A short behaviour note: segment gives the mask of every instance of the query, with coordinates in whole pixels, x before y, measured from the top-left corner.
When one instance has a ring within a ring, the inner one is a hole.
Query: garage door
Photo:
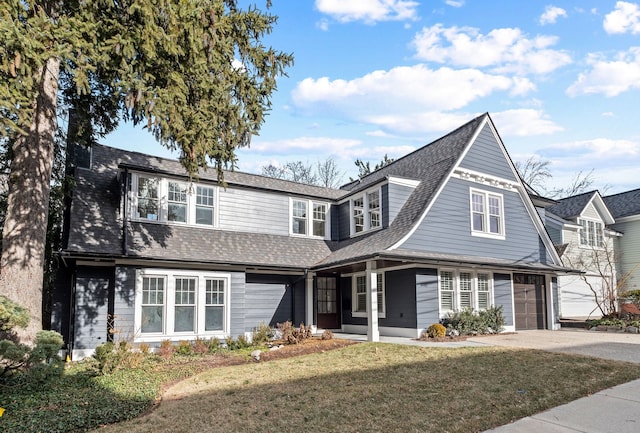
[[[514,274],[514,297],[515,319],[516,330],[541,329],[545,329],[545,279],[544,275]]]

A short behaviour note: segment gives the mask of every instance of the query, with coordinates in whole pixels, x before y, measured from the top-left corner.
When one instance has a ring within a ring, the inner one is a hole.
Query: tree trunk
[[[2,253],[0,263],[0,294],[4,295],[28,309],[31,319],[28,328],[15,330],[22,343],[34,343],[36,332],[42,329],[42,295],[44,259],[54,140],[57,127],[56,109],[60,61],[56,56],[46,61],[39,73],[40,81],[35,101],[32,121],[27,135],[20,135],[13,143],[7,207],[2,242]]]

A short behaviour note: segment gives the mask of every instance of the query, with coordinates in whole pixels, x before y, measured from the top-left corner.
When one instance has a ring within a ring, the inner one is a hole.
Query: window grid
[[[460,305],[459,303],[461,309],[473,307],[472,296],[472,278],[471,273],[465,272],[461,272],[459,275],[459,287]]]
[[[139,218],[151,220],[159,220],[159,179],[157,178],[145,176],[139,176],[137,180],[137,206],[136,213]]]
[[[477,295],[478,299],[477,308],[479,310],[484,310],[490,308],[490,287],[489,274],[483,273],[478,273],[477,278]]]
[[[205,290],[205,331],[214,331],[223,329],[224,319],[224,285],[225,281],[221,279],[206,279]]]
[[[142,295],[141,318],[141,333],[161,333],[164,329],[164,285],[164,277],[144,277],[142,281]]]
[[[295,234],[307,234],[307,202],[299,200],[294,200],[292,204],[292,232]]]
[[[580,245],[593,247],[604,248],[605,246],[603,224],[599,222],[581,219],[578,220],[581,227],[579,230],[579,239]]]
[[[354,231],[357,233],[364,231],[364,200],[362,196],[353,200],[353,211]]]
[[[491,236],[500,236],[504,235],[504,212],[502,196],[485,192],[471,190],[471,222],[472,234],[485,234]]]
[[[380,202],[379,191],[375,191],[367,194],[369,213],[369,224],[370,228],[375,228],[380,227]]]
[[[313,236],[319,236],[324,237],[326,232],[327,207],[325,204],[313,203]]]
[[[488,309],[491,305],[491,274],[484,272],[475,273],[470,271],[446,270],[442,270],[439,274],[440,302],[441,311],[445,312],[452,311],[458,311],[467,308],[471,308],[477,310]]]
[[[366,289],[367,287],[366,274],[355,275],[355,292],[354,307],[353,312],[358,313],[365,313],[368,311],[368,307],[366,299]],[[378,313],[379,315],[385,313],[385,299],[384,276],[384,272],[377,272],[376,275],[377,292],[376,293]]]
[[[215,198],[215,191],[213,187],[196,186],[196,224],[213,225],[214,221],[213,215]]]
[[[187,222],[187,185],[182,183],[169,181],[168,184],[168,221]]]
[[[193,332],[195,329],[196,289],[197,279],[192,277],[181,277],[174,280],[175,287],[174,298],[175,303],[174,312],[174,332]]]

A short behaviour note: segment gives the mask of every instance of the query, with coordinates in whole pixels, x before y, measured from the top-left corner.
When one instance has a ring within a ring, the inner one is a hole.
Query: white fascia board
[[[415,179],[411,179],[393,176],[388,176],[388,183],[412,188],[416,188],[420,183],[420,181]]]

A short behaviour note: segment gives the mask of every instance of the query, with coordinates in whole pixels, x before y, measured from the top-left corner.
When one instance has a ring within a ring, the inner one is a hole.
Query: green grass
[[[273,361],[209,369],[171,387],[155,410],[144,416],[98,429],[100,433],[172,432],[181,431],[217,432],[425,432],[470,432],[486,430],[621,383],[640,378],[640,365],[609,361],[573,355],[492,347],[482,348],[444,349],[367,343],[310,355]],[[133,417],[148,410],[164,384],[189,376],[202,369],[201,365],[183,362],[171,366],[155,363],[101,377],[91,376],[77,366],[46,390],[0,388],[0,405],[8,410],[0,420],[0,431],[47,431],[84,431],[100,425]]]

